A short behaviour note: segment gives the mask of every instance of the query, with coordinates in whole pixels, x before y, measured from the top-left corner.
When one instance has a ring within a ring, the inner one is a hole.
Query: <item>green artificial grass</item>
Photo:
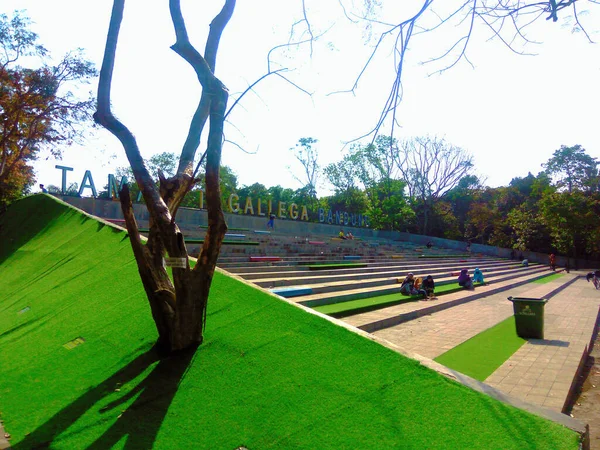
[[[392,448],[505,449],[577,449],[579,437],[574,431],[478,393],[370,340],[220,272],[215,272],[209,300],[204,342],[196,352],[159,359],[152,349],[156,331],[126,233],[98,222],[46,195],[36,195],[12,204],[0,218],[0,409],[14,449],[48,448],[57,449],[233,449],[243,446],[249,449],[388,449]]]
[[[514,315],[477,335],[439,356],[434,360],[450,368],[458,371],[478,380],[483,381],[488,377],[525,343],[525,339],[517,336]]]
[[[309,270],[329,270],[333,269],[356,268],[363,268],[368,266],[368,263],[352,263],[347,263],[325,264],[312,264],[308,265]]]
[[[555,280],[564,276],[564,274],[560,273],[555,273],[539,279],[533,281],[534,283],[538,283],[542,284],[547,283],[551,281]]]
[[[370,311],[398,304],[421,300],[423,300],[422,294],[407,296],[397,292],[396,293],[344,301],[328,304],[315,306],[312,308],[324,314],[339,318]],[[459,286],[458,283],[449,283],[436,286],[435,291],[435,296],[438,296],[464,290],[464,287]],[[479,284],[475,283],[476,288]]]

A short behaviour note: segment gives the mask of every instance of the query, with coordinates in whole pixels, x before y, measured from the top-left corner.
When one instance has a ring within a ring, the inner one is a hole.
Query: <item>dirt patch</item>
[[[600,343],[597,337],[588,359],[583,376],[585,379],[581,388],[579,395],[574,404],[571,412],[572,416],[588,424],[590,432],[590,450],[600,450]]]

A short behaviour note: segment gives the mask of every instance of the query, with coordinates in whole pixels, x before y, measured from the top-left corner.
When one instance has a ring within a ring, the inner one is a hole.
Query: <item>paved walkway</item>
[[[394,325],[394,319],[402,317],[407,317],[411,320],[418,316],[423,316],[447,308],[455,308],[457,304],[471,302],[478,298],[488,298],[498,292],[502,295],[504,300],[506,300],[508,289],[515,288],[520,285],[532,286],[530,282],[534,279],[547,275],[547,270],[543,267],[536,267],[513,275],[501,281],[486,282],[486,286],[478,286],[472,292],[463,290],[448,294],[442,295],[433,301],[424,301],[408,302],[344,318],[344,321],[354,326],[371,332]],[[396,323],[404,321],[398,319]]]
[[[530,340],[488,378],[485,382],[505,393],[524,401],[560,412],[564,405],[583,353],[592,336],[600,304],[600,292],[583,278],[576,281],[550,299],[545,308],[545,340]],[[431,314],[417,319],[374,332],[375,335],[391,342],[409,352],[413,352],[432,359],[510,316],[512,312],[512,303],[507,300],[507,296],[542,298],[577,275],[572,273],[546,284],[528,284]]]
[[[549,301],[545,309],[545,340],[530,340],[489,377],[484,382],[502,391],[531,403],[557,410],[561,410],[566,400],[583,353],[590,342],[598,314],[600,302],[600,292],[595,289],[592,283],[587,283],[584,279],[580,279]]]

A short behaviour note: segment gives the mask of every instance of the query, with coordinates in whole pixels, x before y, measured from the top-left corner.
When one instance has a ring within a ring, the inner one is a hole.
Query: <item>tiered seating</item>
[[[254,235],[253,239],[260,242],[256,255],[241,254],[223,248],[219,261],[219,266],[255,284],[293,301],[345,320],[368,331],[375,330],[446,308],[525,283],[550,274],[547,266],[536,264],[523,267],[516,261],[470,254],[460,251],[439,248],[429,249],[410,243],[383,239],[335,240],[321,236],[290,236],[273,232],[269,235]],[[417,277],[434,276],[439,300],[427,301],[400,295],[398,282],[411,272]],[[486,284],[469,291],[455,287],[458,273],[463,267],[472,271],[476,266],[484,271]]]

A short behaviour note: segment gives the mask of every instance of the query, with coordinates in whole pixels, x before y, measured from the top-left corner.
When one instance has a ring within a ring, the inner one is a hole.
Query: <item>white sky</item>
[[[599,109],[600,45],[590,44],[582,33],[574,33],[560,22],[541,20],[530,31],[532,37],[545,43],[525,49],[537,53],[536,57],[515,55],[481,27],[476,28],[467,54],[475,69],[464,62],[440,75],[426,76],[436,68],[418,63],[445,50],[453,41],[452,29],[413,37],[404,73],[404,100],[397,114],[402,127],[397,133],[398,138],[427,134],[440,136],[474,154],[477,172],[491,186],[507,185],[513,177],[537,173],[560,145],[581,144],[591,156],[600,158]],[[264,80],[232,112],[225,136],[252,154],[245,153],[237,146],[225,143],[222,162],[233,169],[241,186],[256,182],[293,188],[301,187],[291,176],[288,166],[300,173],[302,169],[289,151],[301,137],[317,138],[321,166],[340,160],[346,150],[342,144],[371,130],[388,94],[394,63],[390,51],[383,52],[366,74],[355,94],[326,94],[351,87],[372,47],[365,42],[363,29],[343,20],[337,0],[306,1],[315,33],[329,29],[314,47],[311,59],[308,45],[295,50],[279,50],[273,55],[278,65],[292,69],[288,76],[312,94],[311,98],[274,75]],[[166,1],[128,0],[117,55],[112,98],[114,112],[136,136],[144,158],[163,151],[179,153],[201,91],[190,66],[168,48],[175,41]],[[267,50],[287,41],[291,24],[299,19],[301,1],[239,0],[234,16],[222,38],[216,73],[229,88],[233,97],[266,72]],[[100,68],[112,2],[108,0],[2,0],[0,12],[11,14],[14,9],[25,9],[35,23],[33,29],[56,59],[74,47],[84,47],[87,56]],[[67,181],[81,183],[85,169],[91,170],[98,190],[106,183],[107,174],[127,164],[121,145],[107,131],[100,129],[84,147],[66,148],[62,161],[42,159],[35,164],[39,183],[61,185],[61,172],[53,167],[57,164],[73,167]],[[213,0],[202,12],[196,1],[181,1],[192,41],[201,52],[210,21],[223,2]],[[387,9],[382,12],[386,22],[407,18],[412,0],[400,10]],[[590,31],[598,31],[592,25],[599,12],[585,2],[591,13],[580,17]],[[325,187],[319,190],[320,196],[328,193]],[[600,42],[600,32],[591,35]],[[387,5],[396,4],[393,0],[384,0]]]

